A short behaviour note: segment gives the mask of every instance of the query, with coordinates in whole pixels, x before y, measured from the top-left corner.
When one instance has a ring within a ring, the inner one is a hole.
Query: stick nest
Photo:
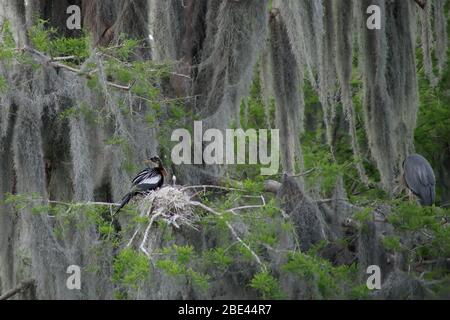
[[[193,206],[192,208],[190,195],[181,189],[170,186],[166,186],[162,188],[149,193],[139,202],[138,206],[139,212],[144,213],[148,216],[155,216],[162,218],[170,225],[180,228],[181,225],[186,225],[195,228],[193,224],[199,219],[194,213]]]

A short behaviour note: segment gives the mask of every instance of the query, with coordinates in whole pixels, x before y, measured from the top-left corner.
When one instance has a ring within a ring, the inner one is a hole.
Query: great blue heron
[[[144,194],[150,191],[161,187],[164,182],[164,178],[167,174],[167,173],[162,164],[161,160],[158,156],[154,156],[147,162],[151,162],[157,165],[153,168],[149,167],[141,171],[132,181],[132,189],[129,193],[125,195],[121,202],[119,207],[116,211],[116,213],[120,211],[133,197],[140,194]]]
[[[420,200],[421,205],[426,206],[430,206],[434,203],[435,199],[435,186],[436,182],[434,173],[432,168],[428,161],[422,156],[418,154],[413,154],[408,156],[403,163],[404,174],[404,178],[407,188],[410,189],[413,194],[417,196]]]

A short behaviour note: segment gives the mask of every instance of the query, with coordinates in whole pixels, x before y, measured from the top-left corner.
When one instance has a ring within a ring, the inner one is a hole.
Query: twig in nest
[[[169,186],[167,186],[160,189],[148,193],[140,203],[139,208],[142,217],[144,216],[151,217],[143,234],[143,239],[139,247],[149,258],[151,254],[145,246],[148,241],[148,237],[152,226],[157,219],[162,219],[176,228],[180,228],[181,225],[185,225],[197,230],[193,224],[197,221],[197,219],[190,204],[190,200],[189,195],[178,189]],[[126,246],[131,246],[131,245],[141,229],[141,226],[139,226]]]

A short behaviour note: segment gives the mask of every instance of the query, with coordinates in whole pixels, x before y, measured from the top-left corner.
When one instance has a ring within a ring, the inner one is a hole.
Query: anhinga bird
[[[132,181],[132,188],[130,192],[124,196],[121,202],[119,207],[116,211],[117,214],[134,196],[139,195],[145,194],[150,191],[154,190],[161,187],[164,182],[164,178],[167,174],[167,173],[162,164],[161,159],[157,156],[155,156],[150,159],[156,166],[152,168],[148,167],[140,172]]]
[[[435,199],[435,186],[436,182],[433,170],[431,166],[427,160],[422,156],[418,154],[413,154],[408,156],[403,163],[404,175],[404,179],[407,187],[411,190],[413,194],[419,197],[421,205],[426,206],[430,206],[434,203]]]

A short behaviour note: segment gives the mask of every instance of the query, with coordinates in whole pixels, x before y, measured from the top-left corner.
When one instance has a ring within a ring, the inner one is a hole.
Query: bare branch
[[[263,270],[265,270],[265,266],[261,261],[258,255],[251,249],[249,245],[242,240],[237,233],[230,223],[226,220],[226,225],[238,242],[240,242],[252,255]],[[195,201],[191,201],[192,206],[193,205],[198,206],[205,210],[218,216],[221,216],[221,214],[213,209],[199,202]],[[245,206],[247,207],[243,207],[231,209],[227,210],[230,211],[240,209],[249,208],[253,206]],[[257,207],[261,207],[263,206],[259,206]]]
[[[147,241],[149,232],[153,224],[153,223],[156,219],[157,218],[163,214],[162,212],[158,213],[157,213],[152,216],[148,225],[144,233],[144,236],[140,246],[140,248],[149,258],[150,256],[150,254],[145,246],[145,245]]]
[[[81,74],[81,72],[80,70],[70,66],[57,62],[52,62],[52,60],[49,61],[50,65],[51,65],[56,68],[62,68],[78,74]]]
[[[53,56],[52,61],[60,61],[71,60],[76,59],[76,56],[75,56],[71,55],[73,56],[68,56],[54,57]]]
[[[43,53],[33,48],[29,47],[25,47],[20,49],[16,49],[16,51],[27,51],[41,58],[48,64],[53,67],[67,70],[76,74],[80,76],[85,76],[89,78],[95,73],[99,71],[96,69],[87,74],[76,68],[56,61],[67,60],[74,57],[73,56],[63,57],[57,57],[55,58],[49,57]],[[123,85],[114,83],[107,80],[107,85],[115,88],[127,91],[131,89],[132,85],[131,83],[127,85]]]
[[[52,200],[48,200],[48,203],[54,204],[58,204],[70,206],[83,206],[90,205],[109,206],[120,206],[120,203],[116,203],[100,202],[89,202],[91,201],[80,203],[71,203],[58,201]],[[40,199],[38,200],[43,200],[44,199]],[[35,199],[37,200],[39,199]]]
[[[247,243],[246,243],[240,238],[235,230],[227,220],[226,224],[229,229],[235,238],[250,252],[255,259],[258,264],[260,265],[263,270],[265,270],[265,266],[264,265],[261,261],[257,254],[251,249]]]
[[[0,300],[6,300],[12,297],[17,294],[29,289],[30,288],[35,285],[35,280],[28,280],[20,283],[20,285],[6,292],[2,295],[0,296]]]

